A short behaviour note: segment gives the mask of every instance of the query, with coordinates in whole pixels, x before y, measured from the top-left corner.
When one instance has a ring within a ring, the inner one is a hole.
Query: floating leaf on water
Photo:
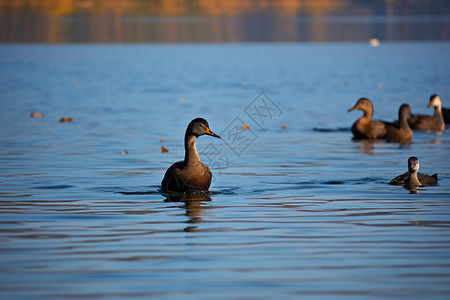
[[[160,142],[164,142],[164,138],[161,137],[160,140]]]
[[[60,122],[72,122],[73,120],[73,118],[71,117],[64,117],[60,119]]]
[[[284,124],[280,127],[283,129],[287,129],[290,127],[288,125]]]
[[[169,150],[162,146],[161,147],[161,153],[165,153],[169,152]]]
[[[377,84],[379,89],[383,89],[384,87],[384,85],[380,82]]]
[[[121,152],[122,155],[126,155],[129,153],[127,152],[129,151],[125,150]]]
[[[248,130],[250,128],[248,124],[246,123],[241,127],[240,128],[244,130]]]
[[[248,87],[248,86],[247,82],[242,82],[241,86],[244,88]]]
[[[179,100],[180,103],[182,103],[186,100],[185,99],[184,97],[180,97]]]
[[[42,113],[36,112],[32,112],[30,116],[30,117],[34,118],[38,118],[42,117]]]

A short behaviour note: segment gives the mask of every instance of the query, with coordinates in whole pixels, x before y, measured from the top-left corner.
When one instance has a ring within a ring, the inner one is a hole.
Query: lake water
[[[282,298],[347,299],[447,299],[450,292],[450,130],[441,134],[415,132],[411,145],[351,140],[350,126],[362,112],[346,112],[363,95],[374,102],[376,119],[395,120],[400,103],[410,103],[413,113],[433,114],[426,106],[430,95],[436,93],[450,106],[450,42],[393,43],[372,47],[365,43],[201,45],[0,45],[0,214],[0,294],[2,299],[121,299],[136,298],[265,299]],[[222,141],[204,135],[196,143],[202,160],[210,165],[214,175],[209,198],[193,201],[168,199],[157,190],[168,166],[184,157],[183,138],[187,124],[196,117],[208,119],[211,129],[222,136]],[[439,173],[439,185],[419,188],[416,193],[386,183],[406,170],[409,155],[419,157],[423,174]],[[31,111],[43,113],[42,118],[30,118]],[[58,123],[62,117],[72,117],[74,122]],[[247,122],[250,130],[233,130]],[[169,153],[161,153],[161,145],[168,149]]]

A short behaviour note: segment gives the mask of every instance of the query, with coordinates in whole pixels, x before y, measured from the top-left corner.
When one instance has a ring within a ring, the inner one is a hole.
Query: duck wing
[[[425,115],[415,115],[411,117],[408,117],[407,119],[408,123],[411,128],[413,129],[412,126],[419,123],[422,117],[429,117]],[[400,127],[400,123],[398,119],[388,124],[392,124],[399,128]],[[387,121],[386,123],[388,123]]]
[[[407,180],[409,175],[408,172],[404,172],[406,173],[397,176],[389,182],[389,184],[394,185],[403,185],[405,181],[406,180]]]
[[[377,138],[383,138],[386,134],[386,126],[384,122],[379,120],[372,120],[369,124],[369,137],[372,138],[376,139]]]
[[[178,178],[180,172],[184,167],[184,161],[179,161],[175,163],[166,171],[166,172],[161,184],[161,188],[163,192],[174,191],[178,191],[180,190],[180,186]]]
[[[424,185],[436,185],[438,182],[437,173],[432,175],[429,175],[418,173],[418,178],[421,184]]]
[[[433,117],[426,115],[415,115],[412,117],[408,118],[408,123],[411,129],[420,130],[429,130],[433,128],[434,126],[435,121]]]
[[[387,130],[397,129],[398,131],[400,128],[399,121],[397,120],[398,121],[391,122],[381,121],[383,122],[386,129]]]

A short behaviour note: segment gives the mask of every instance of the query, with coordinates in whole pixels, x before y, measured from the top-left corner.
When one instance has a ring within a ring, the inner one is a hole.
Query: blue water
[[[88,298],[111,299],[147,298],[260,299],[286,298],[345,299],[447,299],[450,292],[450,133],[415,132],[411,145],[384,142],[352,141],[349,127],[362,113],[346,111],[361,97],[368,97],[375,104],[375,118],[391,121],[397,118],[398,107],[405,102],[410,104],[414,114],[433,114],[426,106],[430,95],[439,93],[445,106],[450,106],[450,42],[428,42],[420,43],[385,43],[373,48],[366,43],[206,45],[0,45],[0,244],[0,295],[2,299],[59,299]],[[213,131],[222,135],[222,140],[201,136],[196,144],[202,159],[214,173],[210,196],[194,202],[167,198],[158,191],[166,168],[184,157],[183,137],[187,124],[197,116],[207,119]],[[407,158],[413,155],[419,157],[422,174],[438,173],[439,184],[413,192],[386,183],[407,170]],[[231,129],[246,123],[251,127],[236,137]],[[31,111],[43,113],[42,118],[30,118]],[[60,123],[62,117],[72,117],[74,122]],[[169,153],[161,153],[161,145],[168,149]],[[253,114],[258,107],[261,115]]]

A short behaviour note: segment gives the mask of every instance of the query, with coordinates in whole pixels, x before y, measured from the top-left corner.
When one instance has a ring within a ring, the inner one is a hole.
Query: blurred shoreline
[[[418,0],[414,1],[400,1],[304,0],[245,0],[241,1],[173,0],[166,1],[158,0],[149,1],[131,0],[108,1],[80,0],[39,0],[32,1],[18,0],[14,1],[0,0],[0,43],[187,43],[298,42],[323,42],[366,41],[372,38],[391,41],[450,40],[450,3],[441,0],[433,1]]]

